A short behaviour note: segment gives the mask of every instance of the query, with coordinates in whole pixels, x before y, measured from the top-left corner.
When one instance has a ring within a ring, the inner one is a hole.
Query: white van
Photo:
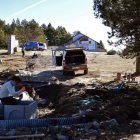
[[[47,48],[46,43],[38,43],[39,47],[39,50],[42,51],[46,50]]]

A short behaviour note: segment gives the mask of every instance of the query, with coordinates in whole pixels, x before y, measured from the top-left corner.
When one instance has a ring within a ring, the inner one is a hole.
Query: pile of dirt
[[[42,55],[40,56],[39,56],[36,58],[29,57],[26,62],[26,65],[33,64],[34,64],[34,68],[37,69],[45,68],[50,65],[51,66],[52,64],[52,60],[51,56],[47,56],[43,55],[45,56]]]
[[[49,114],[44,114],[44,117],[49,116],[47,117],[52,117],[61,116],[70,117],[74,114],[78,113],[79,110],[83,110],[90,109],[90,112],[86,113],[85,116],[86,116],[82,121],[84,122],[93,121],[93,119],[98,119],[99,121],[106,120],[106,121],[115,118],[118,122],[118,123],[122,124],[130,120],[130,121],[139,119],[138,111],[140,103],[138,101],[140,100],[139,98],[133,99],[133,96],[129,96],[129,98],[127,98],[121,91],[120,93],[116,92],[109,91],[108,89],[90,90],[92,91],[84,90],[87,88],[83,85],[85,84],[78,85],[76,84],[72,86],[68,86],[61,84],[52,84],[42,89],[39,94],[41,98],[47,98],[47,102],[45,106],[46,107],[50,108],[50,101],[52,105],[50,109],[54,108],[56,110],[52,113],[54,114],[47,115]],[[77,101],[84,100],[88,100],[90,99],[99,100],[100,98],[103,102],[96,102],[88,105],[74,104],[76,100]],[[132,106],[136,105],[135,106],[135,107]]]
[[[112,138],[114,136],[118,138],[117,134],[124,136],[125,136],[129,133],[131,134],[136,133],[138,132],[139,124],[133,124],[132,122],[135,120],[140,120],[139,114],[140,108],[140,101],[139,92],[136,87],[130,88],[123,88],[120,92],[110,91],[106,88],[107,89],[86,90],[86,86],[83,84],[77,84],[69,86],[61,84],[53,84],[44,88],[39,94],[42,98],[47,98],[47,103],[43,106],[39,106],[38,108],[39,114],[39,118],[43,118],[50,117],[48,118],[63,117],[73,117],[81,121],[81,123],[85,123],[87,124],[96,121],[100,124],[100,130],[94,131],[97,130],[93,127],[91,131],[93,131],[91,133],[89,129],[84,131],[86,132],[82,132],[84,136],[81,136],[78,130],[78,127],[75,131],[79,134],[74,135],[74,132],[72,132],[72,128],[69,128],[71,132],[71,136],[89,138],[91,138],[93,133],[95,138],[107,138],[105,137]],[[90,100],[89,99],[99,100],[103,102],[100,102],[90,103],[86,105],[82,104],[75,104],[76,101],[86,100]],[[106,124],[106,122],[111,122],[115,120],[116,124],[112,126]],[[56,135],[59,133],[55,133]],[[103,135],[100,134],[103,133]]]

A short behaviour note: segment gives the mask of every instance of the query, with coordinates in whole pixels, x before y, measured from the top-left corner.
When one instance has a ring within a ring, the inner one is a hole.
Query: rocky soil
[[[110,86],[114,86],[119,87],[122,81],[126,81],[123,79],[117,82],[116,78],[117,72],[121,72],[123,76],[126,72],[131,74],[135,72],[135,65],[132,63],[136,60],[127,60],[123,59],[116,55],[109,56],[104,53],[99,53],[87,52],[88,59],[89,65],[89,73],[85,76],[82,71],[76,72],[73,76],[73,74],[66,75],[62,75],[62,68],[52,66],[50,52],[46,52],[46,54],[38,58],[31,58],[30,54],[24,58],[21,58],[21,56],[10,56],[11,58],[7,56],[0,55],[0,59],[8,60],[12,66],[12,62],[8,59],[17,59],[23,61],[25,65],[23,70],[27,72],[26,73],[26,76],[22,75],[22,78],[28,78],[28,80],[32,80],[49,81],[51,84],[41,88],[35,94],[39,95],[39,98],[47,99],[46,103],[38,106],[38,118],[49,118],[72,117],[76,119],[81,121],[81,124],[85,124],[85,128],[81,128],[75,124],[69,127],[58,126],[58,122],[49,127],[45,130],[35,129],[37,130],[31,133],[45,133],[45,139],[77,139],[116,140],[131,140],[140,139],[140,118],[139,114],[140,110],[140,86],[125,86],[118,92],[114,91],[110,91]],[[34,68],[26,71],[26,64],[29,63],[34,63]],[[0,132],[4,135],[9,135],[9,132],[3,131],[5,132]],[[8,79],[7,78],[12,75],[3,76],[2,78]],[[22,70],[15,74],[21,75]],[[40,85],[33,84],[34,88],[35,87]],[[13,134],[16,135],[16,130]],[[18,70],[22,68],[17,67]],[[19,67],[21,62],[19,62]],[[19,128],[16,129],[19,131]]]

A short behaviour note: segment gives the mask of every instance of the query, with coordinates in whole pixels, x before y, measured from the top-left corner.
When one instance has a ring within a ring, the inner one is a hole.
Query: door
[[[26,45],[26,49],[31,49],[31,42],[27,42]]]
[[[56,50],[52,50],[52,65],[58,66],[62,66],[63,52],[65,51]]]

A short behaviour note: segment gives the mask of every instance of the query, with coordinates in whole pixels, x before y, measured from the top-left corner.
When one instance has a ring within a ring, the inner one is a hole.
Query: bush
[[[107,52],[107,55],[115,55],[116,53],[116,51],[115,50],[111,50]]]

